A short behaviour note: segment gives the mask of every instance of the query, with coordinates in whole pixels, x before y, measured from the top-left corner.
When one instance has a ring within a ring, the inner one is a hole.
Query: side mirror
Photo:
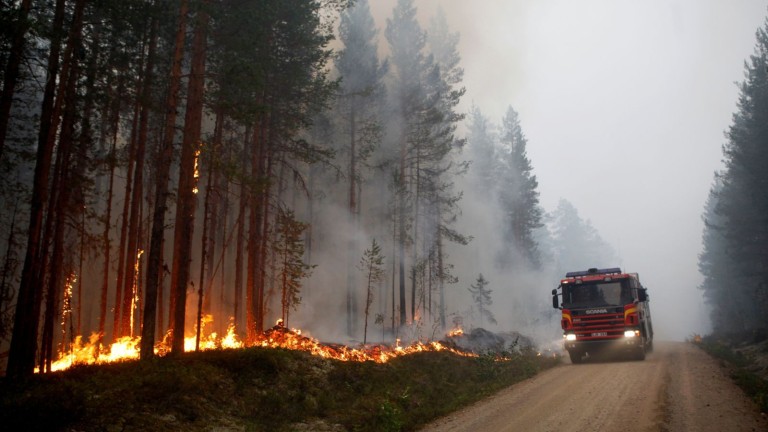
[[[644,302],[648,300],[648,296],[647,293],[646,288],[639,288],[638,291],[638,299],[640,302]]]
[[[557,291],[558,290],[554,289],[552,291],[552,304],[553,308],[558,309],[560,308]]]

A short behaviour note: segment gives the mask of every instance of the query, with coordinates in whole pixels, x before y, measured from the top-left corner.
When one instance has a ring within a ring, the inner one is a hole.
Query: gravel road
[[[660,431],[664,432],[691,431],[768,431],[768,420],[731,380],[717,362],[692,344],[680,342],[657,342],[653,353],[648,355],[645,361],[607,361],[589,362],[579,365],[565,364],[542,373],[531,379],[508,388],[487,399],[428,425],[423,431],[609,431]]]

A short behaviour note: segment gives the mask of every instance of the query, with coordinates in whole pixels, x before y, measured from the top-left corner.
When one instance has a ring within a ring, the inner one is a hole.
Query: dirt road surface
[[[648,355],[645,361],[610,361],[588,362],[578,365],[565,364],[542,373],[531,379],[503,390],[492,397],[428,425],[423,431],[577,431],[657,431],[666,432],[689,431],[768,431],[768,420],[731,380],[717,362],[696,346],[682,342],[657,342],[654,352]]]

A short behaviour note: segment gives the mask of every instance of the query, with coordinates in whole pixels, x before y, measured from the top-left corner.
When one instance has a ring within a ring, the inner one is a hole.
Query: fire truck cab
[[[620,268],[591,268],[585,271],[568,272],[556,290],[552,290],[553,307],[562,310],[561,326],[563,330],[564,347],[568,352],[572,363],[580,364],[585,356],[593,356],[600,352],[612,350],[630,353],[636,360],[644,360],[646,353],[652,351],[653,330],[647,289],[641,285],[638,273],[623,273]]]

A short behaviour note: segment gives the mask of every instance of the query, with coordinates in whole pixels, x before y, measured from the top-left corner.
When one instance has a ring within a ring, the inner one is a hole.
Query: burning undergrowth
[[[243,348],[250,346],[269,348],[280,348],[306,352],[319,357],[343,361],[347,361],[384,363],[396,357],[422,352],[450,352],[456,355],[472,357],[487,352],[490,346],[488,342],[480,343],[475,330],[470,336],[469,343],[463,341],[462,337],[449,337],[444,341],[417,341],[403,346],[398,339],[394,345],[376,344],[369,344],[353,347],[341,344],[323,343],[316,339],[302,334],[302,330],[287,328],[279,320],[276,325],[260,335],[250,344],[244,343],[236,334],[234,326],[230,325],[226,334],[221,337],[214,332],[207,334],[203,331],[199,343],[194,336],[185,338],[185,351],[202,351]],[[139,355],[140,337],[122,337],[109,346],[101,345],[98,334],[93,334],[87,340],[79,336],[62,350],[58,359],[52,365],[49,371],[61,371],[77,365],[104,364],[138,359]],[[155,354],[162,357],[170,352],[170,342],[167,338],[155,345]],[[202,322],[207,325],[213,320],[209,317]]]
[[[425,344],[408,355],[392,354],[410,349],[375,345],[358,348],[359,352],[342,345],[320,343],[291,329],[275,326],[264,333],[263,346],[279,345],[283,348],[246,347],[241,349],[222,349],[194,352],[178,357],[159,357],[149,362],[122,362],[100,365],[79,365],[55,374],[39,374],[24,382],[0,380],[0,423],[12,430],[97,430],[152,431],[177,430],[200,431],[217,429],[236,430],[345,430],[367,431],[390,430],[416,430],[419,426],[556,364],[556,359],[536,356],[534,351],[523,351],[505,361],[496,361],[497,356],[488,354],[465,356]],[[376,358],[383,354],[394,355],[386,361],[352,361],[353,357],[364,354]],[[347,361],[331,360],[332,357],[347,357]],[[450,345],[453,338],[445,338],[443,345]]]

